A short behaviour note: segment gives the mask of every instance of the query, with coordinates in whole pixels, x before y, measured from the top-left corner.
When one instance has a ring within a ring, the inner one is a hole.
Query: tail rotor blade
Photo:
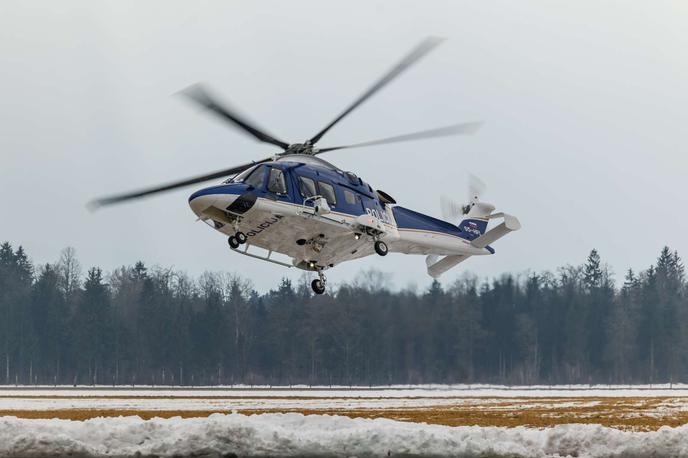
[[[479,199],[482,195],[483,196],[487,188],[486,184],[479,178],[475,175],[469,172],[468,177],[468,201],[471,202],[475,199]]]
[[[442,216],[445,221],[454,222],[458,220],[463,214],[463,210],[464,206],[461,204],[456,202],[450,198],[446,196],[441,196],[440,201],[441,210]]]

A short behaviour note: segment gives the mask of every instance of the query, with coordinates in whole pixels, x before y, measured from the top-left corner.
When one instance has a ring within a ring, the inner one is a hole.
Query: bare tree
[[[76,251],[73,247],[67,247],[61,251],[60,258],[58,262],[59,282],[60,288],[64,295],[67,299],[71,298],[76,290],[79,289],[81,282],[82,268],[77,258]]]

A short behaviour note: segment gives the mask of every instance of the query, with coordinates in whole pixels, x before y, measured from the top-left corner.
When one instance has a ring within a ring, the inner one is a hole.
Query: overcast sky
[[[485,278],[509,271],[552,269],[566,263],[580,263],[595,246],[620,279],[627,268],[645,269],[666,243],[688,257],[686,198],[688,99],[688,6],[687,2],[419,1],[92,2],[6,1],[0,2],[0,176],[0,239],[25,246],[36,263],[54,261],[64,246],[75,246],[84,267],[98,264],[106,270],[141,259],[198,274],[207,269],[237,272],[251,279],[260,291],[275,285],[284,274],[297,278],[301,273],[231,253],[223,236],[197,221],[186,202],[194,187],[92,213],[84,205],[91,198],[198,174],[270,155],[275,150],[251,140],[173,94],[194,82],[204,82],[275,135],[292,142],[312,136],[422,38],[431,35],[447,38],[440,47],[327,134],[321,146],[356,142],[476,119],[486,123],[476,135],[335,152],[324,157],[395,197],[401,205],[439,217],[441,194],[465,200],[468,171],[480,177],[490,187],[484,199],[519,217],[524,229],[495,243],[496,256],[472,259],[443,275],[446,284],[467,269]],[[346,263],[327,273],[331,282],[349,281],[362,269],[376,268],[390,273],[396,286],[429,284],[423,257],[394,254]]]

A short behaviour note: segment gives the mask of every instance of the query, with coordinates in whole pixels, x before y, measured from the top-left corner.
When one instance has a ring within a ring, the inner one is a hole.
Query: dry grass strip
[[[127,409],[68,409],[46,410],[1,410],[0,416],[14,416],[22,418],[54,418],[80,420],[98,417],[137,416],[145,419],[179,417],[187,418],[208,416],[214,413],[229,413],[233,411],[244,414],[277,413],[295,412],[308,415],[313,414],[343,415],[355,418],[385,418],[395,420],[453,426],[491,426],[512,427],[519,426],[542,427],[573,423],[586,424],[598,424],[625,430],[637,430],[642,431],[655,430],[663,426],[678,426],[688,423],[688,411],[680,409],[686,407],[688,400],[684,398],[636,397],[625,398],[621,397],[599,398],[580,397],[576,398],[533,398],[503,399],[487,398],[483,400],[471,398],[469,403],[465,397],[453,405],[389,408],[372,408],[276,409],[268,407],[264,409],[214,410],[149,410]]]

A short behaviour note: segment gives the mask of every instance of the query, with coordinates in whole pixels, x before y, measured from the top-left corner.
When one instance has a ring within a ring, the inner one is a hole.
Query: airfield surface
[[[80,388],[52,388],[20,387],[0,388],[0,415],[29,419],[58,419],[81,420],[102,417],[137,416],[144,419],[180,417],[184,418],[205,417],[215,413],[232,414],[297,413],[307,415],[334,415],[368,419],[383,418],[400,421],[450,426],[549,427],[565,424],[595,424],[626,431],[654,431],[664,426],[676,427],[688,423],[688,386],[584,387],[540,387],[440,386],[434,387],[356,388],[255,388],[237,387],[181,389],[153,387],[118,389],[104,387]]]
[[[265,456],[450,456],[531,457],[688,456],[688,386],[587,387],[402,386],[373,389],[242,387],[171,388],[45,387],[0,387],[0,456],[18,458],[41,456],[117,457],[144,456],[174,457]]]

